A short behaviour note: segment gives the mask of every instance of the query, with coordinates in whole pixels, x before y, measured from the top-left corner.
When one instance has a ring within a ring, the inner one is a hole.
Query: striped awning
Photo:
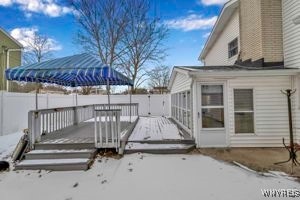
[[[133,85],[132,80],[108,66],[102,63],[98,57],[88,54],[84,53],[84,54],[75,55],[51,60],[33,64],[7,69],[5,73],[7,80],[15,81],[28,82],[49,83],[72,87],[83,86],[88,86],[105,85],[109,83],[109,85]]]

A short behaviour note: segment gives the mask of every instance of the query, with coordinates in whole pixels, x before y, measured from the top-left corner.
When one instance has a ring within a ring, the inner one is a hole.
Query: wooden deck
[[[25,159],[16,165],[16,169],[35,169],[58,170],[86,170],[93,163],[93,159],[97,152],[95,147],[94,128],[94,124],[93,120],[87,120],[76,125],[65,128],[42,136],[41,141],[34,146],[34,150],[25,154]],[[136,117],[133,124],[126,120],[120,121],[122,138],[121,139],[121,146],[119,149],[119,153],[133,153],[138,152],[163,154],[186,153],[195,147],[194,139],[182,133],[182,131],[170,120],[164,117]],[[132,133],[130,137],[128,133]]]
[[[181,131],[178,126],[169,119],[164,117],[140,117],[138,122],[131,135],[125,148],[125,152],[130,153],[138,152],[153,153],[185,153],[194,147],[195,143],[193,138],[187,134]]]
[[[90,121],[83,122],[78,125],[73,126],[48,134],[42,136],[40,144],[45,144],[45,143],[49,144],[49,143],[53,144],[72,143],[94,143],[94,124],[93,120],[88,120]],[[128,121],[121,121],[121,134],[123,133],[130,124]],[[103,128],[104,130],[104,125]]]

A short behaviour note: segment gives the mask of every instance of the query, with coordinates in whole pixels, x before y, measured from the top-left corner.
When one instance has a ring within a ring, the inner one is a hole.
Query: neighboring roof
[[[19,41],[14,38],[8,33],[3,29],[0,27],[0,31],[3,33],[9,38],[16,44],[21,48],[23,48],[23,46]]]
[[[214,78],[235,77],[258,76],[287,75],[295,75],[300,74],[300,69],[296,68],[287,68],[283,66],[265,67],[249,67],[238,65],[232,65],[230,66],[175,66],[173,69],[168,87],[168,89],[171,89],[177,73],[180,73],[185,75],[190,78],[196,77],[207,78]]]
[[[99,57],[84,53],[85,54],[80,54],[56,59],[28,65],[6,69],[5,73],[7,80],[16,81],[34,82],[43,83],[51,83],[60,85],[73,87],[82,86],[89,86],[104,85],[108,84],[113,85],[133,85],[132,80],[108,66],[102,63]]]
[[[227,22],[231,19],[232,15],[238,6],[238,0],[231,0],[226,3],[225,3],[217,20],[206,42],[198,59],[201,60],[205,57],[215,42],[218,38],[219,34],[221,34],[224,28],[227,24]]]

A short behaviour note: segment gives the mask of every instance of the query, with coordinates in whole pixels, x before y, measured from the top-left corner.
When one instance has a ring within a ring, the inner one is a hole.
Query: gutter
[[[189,76],[195,77],[212,78],[222,77],[222,78],[226,77],[231,78],[236,77],[240,77],[259,76],[270,76],[289,75],[299,75],[300,73],[300,69],[287,69],[281,70],[283,69],[279,69],[277,70],[253,70],[233,71],[212,71],[214,70],[208,71],[189,71]]]

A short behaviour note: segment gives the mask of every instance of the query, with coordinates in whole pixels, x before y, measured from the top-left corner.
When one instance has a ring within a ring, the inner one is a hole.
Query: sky
[[[35,32],[43,35],[47,35],[51,40],[51,48],[54,52],[54,57],[62,57],[78,53],[82,51],[81,47],[75,43],[76,34],[78,30],[78,26],[72,13],[72,9],[62,0],[0,0],[0,26],[23,44]],[[196,65],[201,65],[201,61],[198,61],[198,57],[205,43],[223,5],[228,0],[150,0],[156,9],[157,15],[161,17],[162,22],[168,26],[169,30],[169,35],[165,42],[168,57],[161,63],[169,66]]]

